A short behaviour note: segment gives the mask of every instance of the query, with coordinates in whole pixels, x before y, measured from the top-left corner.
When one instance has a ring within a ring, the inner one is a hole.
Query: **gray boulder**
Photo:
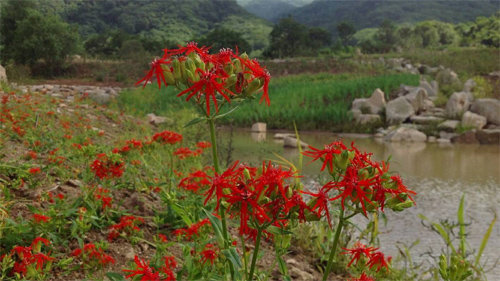
[[[428,96],[436,96],[437,94],[437,90],[430,84],[425,80],[421,80],[420,83],[419,87],[425,89]]]
[[[0,66],[0,81],[3,81],[8,82],[8,81],[5,68],[1,65]]]
[[[386,116],[388,124],[397,124],[401,123],[407,119],[411,116],[415,114],[415,111],[412,105],[408,101],[405,97],[400,97],[388,102],[386,106]]]
[[[500,145],[500,129],[487,129],[483,130],[477,131],[476,136],[480,144],[491,144]]]
[[[464,84],[464,86],[463,91],[466,92],[472,92],[475,86],[476,86],[476,82],[472,79],[468,79]]]
[[[468,111],[463,114],[462,119],[462,126],[465,127],[472,127],[476,129],[481,129],[486,125],[487,121],[485,117]]]
[[[457,74],[453,71],[449,69],[443,69],[438,72],[436,77],[437,77],[438,82],[443,85],[461,85],[461,81],[459,79]]]
[[[410,119],[411,122],[415,124],[420,124],[424,125],[440,123],[441,122],[445,120],[442,118],[437,117],[433,116],[411,116]]]
[[[424,142],[427,140],[427,136],[423,133],[415,129],[407,127],[400,127],[395,130],[389,133],[385,136],[385,140],[391,142]]]
[[[492,123],[496,125],[500,125],[500,100],[488,98],[489,99],[477,99],[472,105],[470,110],[473,112],[485,117],[489,123]]]
[[[297,148],[299,144],[296,138],[294,137],[284,137],[283,139],[283,143],[284,147],[286,147]],[[308,144],[302,141],[300,141],[300,145],[303,149],[304,148],[308,147]]]
[[[94,101],[99,104],[104,105],[108,104],[112,99],[111,95],[107,94],[104,90],[98,89],[95,90],[86,92],[88,93],[88,97]]]
[[[413,107],[413,108],[415,112],[419,112],[425,110],[425,101],[428,96],[426,90],[423,88],[417,87],[412,90],[406,95],[404,96]]]
[[[447,120],[442,123],[438,125],[438,129],[449,132],[454,132],[460,123],[460,121],[456,120]]]
[[[378,114],[383,109],[386,104],[385,97],[384,93],[379,89],[376,89],[372,94],[370,98],[366,99],[365,98],[357,99],[354,100],[352,106],[352,110],[359,110],[363,113],[372,114]]]
[[[380,115],[376,114],[362,114],[357,117],[356,122],[363,125],[366,124],[371,124],[381,122],[381,118]]]
[[[173,120],[167,117],[159,116],[157,116],[153,113],[149,113],[148,115],[147,113],[148,122],[152,125],[157,126],[161,124],[173,124],[174,122]]]
[[[461,118],[462,114],[468,110],[470,106],[469,98],[467,93],[465,92],[454,92],[448,100],[447,104],[446,105],[446,115],[451,118],[456,119],[457,119]]]

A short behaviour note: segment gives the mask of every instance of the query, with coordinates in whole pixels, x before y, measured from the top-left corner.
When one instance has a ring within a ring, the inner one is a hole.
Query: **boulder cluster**
[[[401,85],[395,93],[385,94],[380,89],[376,89],[369,98],[355,99],[352,104],[351,112],[355,122],[361,125],[370,125],[374,126],[386,124],[387,128],[379,128],[375,136],[388,141],[436,142],[443,143],[465,143],[500,144],[500,100],[493,98],[485,98],[475,99],[473,92],[477,84],[472,78],[462,84],[456,73],[450,69],[441,66],[435,67],[419,64],[414,65],[402,58],[381,59],[378,61],[387,67],[400,72],[425,75],[437,78],[429,82],[425,80],[421,80],[418,86]],[[452,93],[444,107],[437,107],[434,103],[438,96],[440,85],[449,86],[463,90]],[[498,71],[490,74],[490,76],[500,75]],[[390,100],[386,100],[389,96],[394,97]]]

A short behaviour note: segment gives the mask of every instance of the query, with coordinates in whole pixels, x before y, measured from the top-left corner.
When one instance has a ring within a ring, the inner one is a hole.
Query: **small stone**
[[[489,144],[500,145],[500,129],[487,129],[483,130],[477,131],[476,136],[480,144]]]
[[[284,139],[286,137],[290,137],[295,138],[295,134],[287,133],[277,133],[274,135],[274,139]]]
[[[435,143],[437,141],[436,137],[432,136],[428,136],[427,142],[428,141],[430,143]]]
[[[447,116],[454,119],[459,118],[468,110],[470,106],[470,102],[469,95],[465,92],[456,92],[451,95],[446,105],[446,112]]]
[[[283,139],[284,143],[284,147],[286,147],[297,148],[298,146],[297,139],[295,138],[290,137],[286,137]],[[304,148],[308,147],[308,144],[302,141],[300,141],[300,144],[302,148]]]
[[[67,181],[66,184],[73,187],[79,187],[83,186],[83,183],[79,180],[75,179],[71,179]]]
[[[437,143],[442,144],[447,144],[451,143],[450,139],[440,138],[438,140],[437,138]]]
[[[153,113],[149,113],[151,114],[147,114],[148,122],[152,125],[157,126],[164,123],[171,124],[173,123],[173,120],[167,117],[159,116],[157,116]]]
[[[411,116],[410,119],[411,122],[417,124],[423,124],[425,125],[430,124],[434,124],[442,122],[445,119],[432,116]]]
[[[423,133],[415,129],[407,127],[400,127],[395,130],[389,133],[385,136],[385,140],[387,141],[394,142],[424,142],[427,140],[427,136]]]
[[[456,120],[447,120],[442,123],[438,125],[438,129],[450,132],[454,132],[460,123],[460,121]]]
[[[476,131],[474,130],[470,130],[472,131],[468,131],[457,136],[452,137],[451,140],[452,143],[472,144],[474,144],[479,143],[476,137]]]
[[[251,131],[254,132],[266,132],[267,130],[267,124],[262,122],[257,122],[259,123],[254,123],[252,126]]]
[[[451,133],[443,131],[441,131],[440,130],[439,135],[441,139],[446,139],[450,140],[452,138],[456,136],[458,136],[458,134],[456,133]]]

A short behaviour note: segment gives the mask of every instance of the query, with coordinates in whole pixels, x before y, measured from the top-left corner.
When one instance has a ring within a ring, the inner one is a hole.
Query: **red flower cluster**
[[[152,140],[153,141],[158,142],[162,144],[172,144],[172,145],[182,141],[183,138],[182,135],[175,132],[169,131],[162,131],[164,132],[160,132],[153,135]]]
[[[212,198],[216,199],[216,209],[218,209],[222,201],[226,201],[228,205],[227,212],[233,217],[239,216],[240,222],[239,234],[244,234],[252,238],[256,236],[256,231],[249,226],[249,221],[261,225],[269,225],[273,224],[279,227],[285,226],[289,217],[296,214],[301,220],[305,220],[305,212],[309,208],[302,199],[301,195],[294,190],[289,180],[296,178],[295,174],[291,169],[286,170],[281,167],[274,166],[270,163],[263,163],[261,173],[257,173],[257,168],[235,164],[222,173],[210,177],[205,172],[199,171],[191,174],[180,182],[180,187],[196,191],[202,188],[205,189],[205,204]]]
[[[98,265],[105,266],[109,264],[113,264],[115,263],[115,259],[108,255],[104,253],[104,251],[101,247],[97,248],[94,244],[90,243],[83,245],[83,248],[78,248],[74,250],[71,254],[71,255],[75,257],[82,256],[84,263],[90,263],[92,264],[97,263]]]
[[[359,278],[350,279],[349,281],[375,281],[375,279],[371,277],[368,276],[363,272],[360,276]]]
[[[30,168],[29,171],[29,173],[35,175],[33,174],[37,174],[41,172],[41,168],[37,167],[33,167],[35,168]]]
[[[34,213],[33,218],[36,223],[47,222],[51,219],[50,217],[43,215],[39,214],[35,214]]]
[[[206,106],[206,114],[210,116],[211,102],[218,113],[218,98],[230,102],[232,97],[247,97],[260,89],[264,90],[261,100],[265,100],[267,105],[269,105],[268,87],[270,79],[270,73],[255,60],[250,60],[246,54],[240,55],[229,49],[222,49],[216,54],[208,54],[208,47],[198,47],[193,41],[186,46],[171,50],[165,49],[163,57],[153,60],[151,68],[144,78],[136,83],[146,85],[155,76],[160,89],[162,84],[166,86],[181,83],[187,88],[178,94],[178,97],[186,95],[186,101],[194,99],[197,104]]]
[[[144,223],[144,219],[133,216],[122,216],[119,223],[111,226],[110,231],[108,235],[108,240],[111,241],[115,239],[120,236],[121,233],[126,233],[124,234],[129,235],[135,232],[140,232],[140,228],[136,225],[143,223]]]
[[[202,264],[205,264],[208,260],[213,266],[214,261],[216,260],[218,256],[219,250],[215,245],[211,244],[206,244],[208,245],[205,245],[204,249],[201,253],[202,258],[201,259]]]
[[[143,148],[143,142],[138,140],[132,139],[126,141],[124,146],[120,148],[115,148],[111,151],[114,153],[124,154],[128,152],[133,149],[135,149],[139,150]]]
[[[13,270],[13,272],[25,276],[28,272],[28,268],[33,265],[35,270],[39,271],[44,269],[46,263],[50,262],[55,259],[47,255],[41,253],[41,248],[42,244],[47,246],[51,244],[46,238],[36,237],[32,242],[31,246],[25,247],[19,246],[15,246],[10,252],[9,256],[15,260]]]
[[[49,203],[53,203],[55,202],[54,200],[54,196],[52,192],[50,191],[48,191],[47,194]],[[55,195],[56,199],[61,200],[65,199],[64,198],[64,195],[61,193],[57,193],[59,194]]]
[[[309,146],[310,150],[303,153],[305,156],[313,157],[313,161],[319,159],[323,159],[323,164],[322,171],[327,165],[331,173],[335,167],[340,174],[339,180],[330,181],[326,184],[316,193],[304,191],[302,192],[315,197],[316,202],[312,209],[319,215],[324,214],[330,224],[330,217],[328,209],[328,202],[340,199],[342,207],[345,210],[345,201],[351,202],[356,206],[360,205],[362,212],[366,215],[368,209],[373,210],[379,208],[382,212],[387,204],[394,210],[410,207],[413,203],[411,196],[417,194],[404,186],[398,176],[390,176],[388,172],[388,165],[383,162],[378,163],[371,160],[371,154],[366,153],[362,153],[352,144],[350,150],[340,142],[334,142],[321,150]],[[330,198],[329,193],[334,190],[337,191],[338,195]],[[407,198],[411,200],[408,205]]]
[[[197,236],[198,235],[201,228],[205,225],[211,224],[208,218],[207,218],[193,224],[186,228],[181,228],[173,231],[173,234],[177,236],[184,236],[185,239],[190,240],[191,240],[193,236]]]
[[[91,164],[91,170],[95,173],[96,177],[101,179],[110,178],[117,178],[121,177],[124,171],[124,163],[120,160],[113,160],[104,153],[102,153],[97,155],[97,159]]]
[[[109,192],[110,192],[109,189],[101,188],[103,187],[99,187],[95,190],[94,197],[95,199],[100,200],[101,200],[102,204],[101,206],[103,210],[109,207],[110,209],[111,207],[112,201],[112,197],[108,196]]]
[[[204,151],[201,149],[200,148],[193,151],[187,147],[181,147],[177,149],[176,149],[173,154],[179,158],[181,160],[191,157],[195,157],[201,155],[201,153]]]
[[[175,281],[176,279],[173,271],[177,265],[174,256],[168,256],[164,258],[165,264],[158,270],[149,265],[145,261],[136,256],[135,255],[134,260],[136,268],[134,269],[123,269],[124,272],[127,272],[131,274],[126,275],[126,278],[134,278],[134,280],[139,280],[133,277],[140,276],[142,281]],[[160,277],[160,273],[163,273],[165,277],[164,278]]]
[[[343,254],[347,254],[351,255],[351,260],[348,266],[351,266],[354,261],[356,261],[356,265],[363,256],[369,260],[364,264],[371,269],[376,266],[377,273],[383,267],[389,270],[389,264],[393,258],[391,257],[385,258],[384,254],[377,249],[379,248],[367,247],[361,243],[357,242],[354,248],[351,249],[343,248],[346,252],[341,253]]]

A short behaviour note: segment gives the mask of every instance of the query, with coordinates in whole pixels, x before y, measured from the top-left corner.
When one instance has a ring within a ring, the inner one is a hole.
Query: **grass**
[[[417,85],[419,81],[419,75],[403,74],[390,74],[375,76],[358,76],[351,74],[337,74],[321,73],[317,74],[307,74],[279,77],[272,80],[269,89],[271,103],[270,107],[251,100],[240,104],[238,109],[232,113],[230,119],[226,119],[222,122],[231,122],[237,126],[246,127],[255,122],[266,122],[269,128],[292,129],[294,120],[300,129],[325,129],[330,130],[352,120],[348,112],[354,98],[367,97],[378,87],[387,94],[396,89],[402,84],[411,85]],[[153,112],[158,115],[169,115],[181,108],[187,108],[187,103],[182,99],[176,97],[176,89],[171,87],[159,90],[152,85],[142,89],[134,89],[122,92],[116,104],[119,109],[141,115]],[[260,99],[260,93],[255,97]]]

